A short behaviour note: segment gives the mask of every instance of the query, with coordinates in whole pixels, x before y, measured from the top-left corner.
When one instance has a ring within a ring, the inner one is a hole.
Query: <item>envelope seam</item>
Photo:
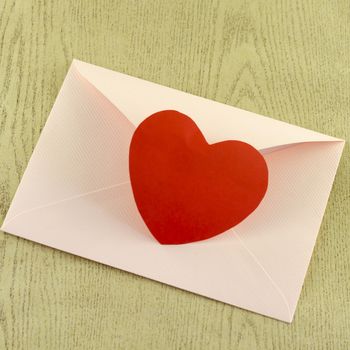
[[[238,233],[235,230],[235,236],[237,237],[238,241],[241,245],[251,257],[264,273],[270,281],[272,285],[280,296],[281,296],[282,300],[287,308],[289,320],[293,319],[292,318],[292,315],[289,304],[286,297],[281,289],[273,279],[266,269],[264,267],[260,262],[259,260],[251,250],[245,245],[244,241],[240,238]]]
[[[265,155],[273,153],[278,152],[294,147],[305,144],[317,144],[321,143],[322,144],[326,143],[328,144],[339,143],[343,143],[346,141],[338,139],[340,140],[332,140],[312,141],[304,141],[291,143],[283,144],[276,146],[265,148],[259,149],[259,152]]]
[[[4,223],[2,227],[4,229],[11,222],[20,216],[38,210],[43,209],[59,204],[72,200],[76,199],[93,194],[108,190],[113,188],[118,187],[125,185],[130,184],[130,181],[126,181],[124,182],[104,187],[94,190],[82,193],[83,194],[76,195],[52,202],[48,204],[39,206],[26,210],[23,211],[15,215],[11,218],[7,220],[5,219]]]

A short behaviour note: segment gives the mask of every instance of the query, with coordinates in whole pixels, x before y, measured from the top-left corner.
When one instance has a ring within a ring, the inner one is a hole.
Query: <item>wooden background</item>
[[[0,0],[0,221],[5,214],[73,57],[206,97],[349,140],[350,85],[350,0],[273,0],[267,1],[223,0],[181,1],[167,0],[80,1],[58,0]],[[0,349],[275,349],[350,349],[350,241],[349,148],[347,144],[339,169],[293,323],[289,325],[64,253],[0,232]]]

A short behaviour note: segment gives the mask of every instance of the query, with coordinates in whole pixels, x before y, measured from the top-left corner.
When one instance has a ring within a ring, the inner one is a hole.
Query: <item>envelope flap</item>
[[[177,110],[190,116],[198,125],[205,136],[208,142],[212,143],[228,139],[236,139],[250,143],[259,150],[304,142],[342,141],[336,138],[273,119],[217,102],[167,87],[80,61],[74,59],[73,64],[86,79],[106,97],[136,126],[144,119],[157,111],[169,109]]]
[[[282,320],[290,323],[292,316],[292,311],[280,290],[272,283],[267,272],[255,262],[234,232],[228,232],[211,240],[183,245],[161,245],[149,234],[137,212],[130,185],[123,188],[97,192],[85,197],[77,198],[22,215],[21,220],[9,222],[6,226],[7,231],[27,239],[130,272],[186,290]]]
[[[95,88],[82,77],[73,65],[71,66],[29,162],[3,224],[5,228],[8,222],[27,212],[31,211],[81,195],[116,186],[120,184],[129,182],[128,160],[129,144],[135,128],[123,114],[113,105]]]

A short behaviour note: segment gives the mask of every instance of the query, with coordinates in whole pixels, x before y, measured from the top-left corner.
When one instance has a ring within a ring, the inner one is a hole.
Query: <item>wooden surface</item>
[[[0,0],[0,221],[5,214],[73,57],[206,97],[349,140],[350,84],[350,2],[346,0],[335,1],[317,0],[224,1],[160,0],[90,1]],[[350,349],[350,241],[349,148],[347,144],[339,169],[293,323],[289,325],[64,253],[0,232],[0,349],[282,349]]]

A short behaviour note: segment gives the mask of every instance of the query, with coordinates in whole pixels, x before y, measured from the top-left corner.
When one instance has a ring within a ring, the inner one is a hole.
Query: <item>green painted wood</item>
[[[294,0],[245,1],[235,0],[170,1],[158,0],[88,1],[0,0],[0,215],[3,219],[73,57],[206,97],[349,140],[350,76],[350,1]],[[339,169],[293,323],[289,325],[64,253],[0,232],[0,349],[264,349],[350,349],[350,235],[349,149],[347,144]]]

